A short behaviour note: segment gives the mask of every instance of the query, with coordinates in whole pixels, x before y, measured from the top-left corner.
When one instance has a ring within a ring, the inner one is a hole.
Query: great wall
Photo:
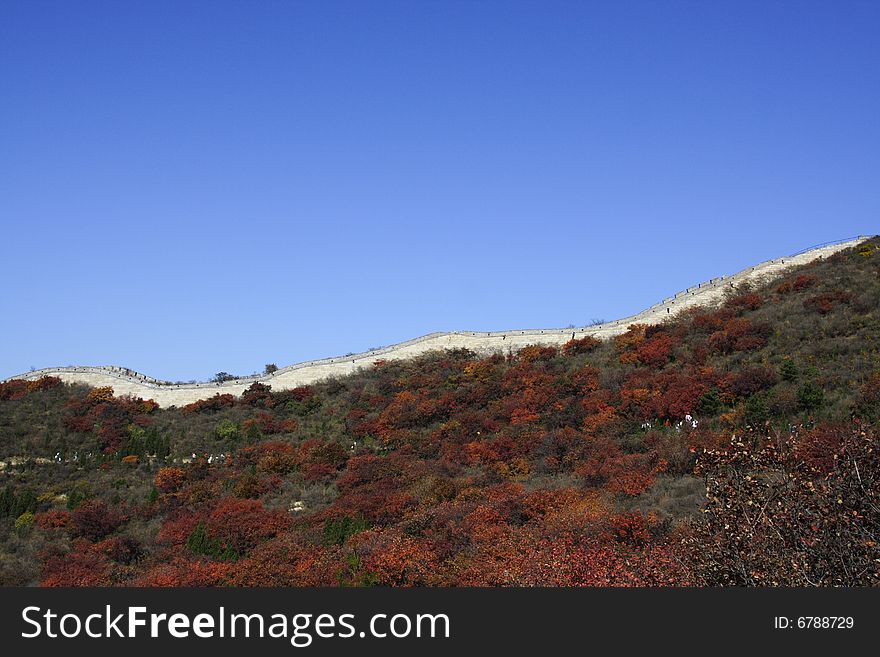
[[[514,351],[531,344],[562,344],[575,337],[593,336],[600,339],[607,339],[623,332],[633,323],[658,323],[689,307],[712,305],[722,300],[726,291],[747,282],[753,284],[778,275],[787,268],[805,264],[854,246],[869,237],[861,236],[818,246],[792,255],[767,261],[730,276],[722,276],[688,288],[632,316],[599,324],[575,328],[514,330],[494,332],[437,332],[379,349],[338,357],[302,362],[282,368],[271,374],[242,377],[224,382],[177,384],[158,380],[122,367],[112,366],[76,366],[39,369],[9,378],[31,380],[46,376],[60,377],[64,382],[84,384],[94,387],[111,386],[117,396],[129,395],[153,400],[161,406],[180,406],[221,393],[239,395],[254,382],[269,384],[275,390],[290,389],[324,379],[343,376],[372,365],[376,360],[408,359],[430,351],[447,349],[464,348],[483,354],[498,351]]]

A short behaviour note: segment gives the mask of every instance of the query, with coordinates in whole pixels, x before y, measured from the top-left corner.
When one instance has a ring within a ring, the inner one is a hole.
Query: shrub
[[[348,516],[344,516],[328,519],[325,523],[323,533],[324,545],[342,545],[347,538],[356,534],[369,528],[369,523],[361,514],[353,518]]]
[[[697,404],[697,412],[702,416],[711,417],[717,415],[721,408],[722,404],[720,393],[717,387],[713,387],[701,396]]]
[[[729,299],[725,304],[729,307],[741,311],[749,310],[752,311],[756,310],[762,306],[763,300],[759,294],[753,293],[748,293],[735,296]]]
[[[68,510],[75,510],[86,500],[91,497],[91,493],[87,485],[76,485],[67,495],[66,506]]]
[[[116,510],[111,508],[101,500],[90,500],[83,503],[73,511],[73,521],[80,535],[93,542],[102,539],[117,529],[124,521],[124,517]]]
[[[214,434],[217,439],[231,441],[237,440],[240,436],[240,428],[236,423],[229,419],[224,418],[216,426],[214,430]]]
[[[27,511],[16,518],[14,525],[14,529],[19,536],[24,536],[30,532],[35,518],[34,513]]]
[[[182,413],[192,413],[204,411],[214,411],[235,406],[236,400],[234,395],[226,393],[222,394],[218,393],[211,397],[185,405],[182,409]]]
[[[756,447],[734,440],[727,448],[701,453],[695,473],[705,477],[707,489],[705,508],[681,542],[681,552],[697,586],[877,586],[880,581],[876,532],[880,518],[880,510],[876,498],[880,468],[880,453],[871,434],[824,429],[808,434],[767,441]],[[821,457],[819,462],[812,461],[811,454]]]
[[[830,313],[837,305],[849,303],[852,299],[852,294],[846,291],[841,290],[837,290],[832,292],[820,294],[809,298],[803,302],[803,307],[807,310],[817,312],[822,315]]]
[[[185,473],[181,468],[175,467],[166,467],[159,470],[155,478],[155,488],[162,493],[170,493],[178,491],[182,487],[185,480]]]
[[[563,353],[567,356],[571,356],[590,352],[597,348],[602,342],[592,336],[584,336],[586,337],[570,340],[563,345]]]
[[[257,382],[255,382],[243,392],[240,401],[241,404],[255,407],[266,408],[271,408],[274,404],[274,400],[271,393],[271,386]]]
[[[520,349],[517,353],[518,359],[524,362],[533,362],[547,360],[554,358],[558,354],[558,350],[556,346],[530,345]]]
[[[728,390],[734,395],[738,397],[744,398],[773,386],[777,381],[777,377],[776,373],[768,368],[759,366],[746,369],[733,375],[728,384]]]
[[[636,352],[639,362],[653,368],[658,369],[662,367],[669,362],[673,345],[673,340],[668,334],[658,334],[646,340],[637,346]]]
[[[875,421],[880,419],[880,372],[876,372],[864,383],[860,390],[859,397],[856,402],[855,407],[856,412],[869,421]]]
[[[753,427],[762,425],[769,419],[769,410],[767,400],[765,396],[761,394],[753,394],[746,402],[744,411],[746,422]]]
[[[797,366],[791,359],[785,359],[779,368],[779,374],[782,379],[789,382],[796,380],[800,374]]]
[[[821,407],[824,402],[824,391],[816,382],[808,381],[799,388],[798,393],[798,403],[799,407],[802,411],[809,412],[817,410]]]
[[[188,549],[195,554],[209,556],[220,561],[236,561],[239,557],[238,553],[229,545],[225,545],[217,539],[208,537],[204,523],[200,522],[187,538],[186,544]]]
[[[817,277],[813,275],[807,274],[799,274],[796,278],[793,284],[793,289],[796,291],[800,291],[812,286],[817,282]]]

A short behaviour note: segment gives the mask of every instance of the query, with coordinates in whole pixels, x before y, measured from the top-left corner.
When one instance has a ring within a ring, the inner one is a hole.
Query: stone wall
[[[19,379],[35,379],[44,376],[56,376],[67,382],[84,384],[95,387],[110,386],[118,396],[129,395],[155,400],[161,407],[180,406],[221,393],[228,393],[238,396],[256,380],[271,385],[274,390],[290,389],[328,378],[343,376],[372,365],[376,360],[408,359],[433,350],[464,348],[480,353],[514,350],[533,344],[563,344],[574,337],[593,336],[600,339],[607,339],[623,332],[633,323],[657,324],[689,307],[714,305],[722,300],[726,291],[746,282],[755,283],[777,276],[787,268],[804,264],[854,246],[867,238],[859,237],[816,247],[791,256],[774,259],[749,268],[731,276],[723,276],[688,288],[635,315],[606,323],[584,327],[560,329],[537,329],[491,332],[464,332],[434,333],[376,350],[340,357],[303,362],[280,369],[273,374],[245,377],[221,383],[175,384],[158,380],[125,368],[113,366],[47,368],[12,377]]]

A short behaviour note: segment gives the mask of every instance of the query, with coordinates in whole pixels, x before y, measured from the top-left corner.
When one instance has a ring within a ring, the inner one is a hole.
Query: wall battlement
[[[94,387],[111,386],[117,396],[129,395],[153,400],[163,407],[184,405],[222,393],[239,395],[254,382],[266,383],[276,390],[283,390],[353,373],[381,359],[389,360],[408,359],[430,351],[447,349],[464,348],[480,353],[515,350],[531,344],[563,344],[574,337],[592,336],[601,339],[607,339],[626,331],[628,326],[635,323],[658,323],[688,308],[695,306],[709,306],[719,303],[727,290],[744,283],[756,283],[778,275],[786,269],[826,257],[857,244],[867,238],[862,236],[822,245],[756,265],[731,276],[721,276],[688,288],[632,316],[595,325],[573,328],[511,330],[494,332],[443,332],[433,333],[383,348],[351,355],[302,362],[282,368],[271,374],[243,377],[221,383],[176,384],[155,379],[146,375],[119,366],[86,366],[47,368],[33,371],[10,378],[31,380],[46,376],[56,376],[69,383],[80,383]]]

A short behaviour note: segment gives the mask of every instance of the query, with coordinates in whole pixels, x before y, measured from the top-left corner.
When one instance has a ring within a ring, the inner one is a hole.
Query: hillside
[[[176,408],[42,375],[0,383],[0,583],[55,586],[140,585],[350,586],[573,585],[880,585],[880,468],[874,443],[880,408],[880,242],[874,238],[797,266],[765,270],[776,278],[741,277],[716,288],[719,306],[689,305],[658,324],[624,323],[607,341],[585,334],[490,355],[463,348],[424,352],[406,360],[370,355],[370,368],[288,389],[253,380],[240,396],[225,391]]]

